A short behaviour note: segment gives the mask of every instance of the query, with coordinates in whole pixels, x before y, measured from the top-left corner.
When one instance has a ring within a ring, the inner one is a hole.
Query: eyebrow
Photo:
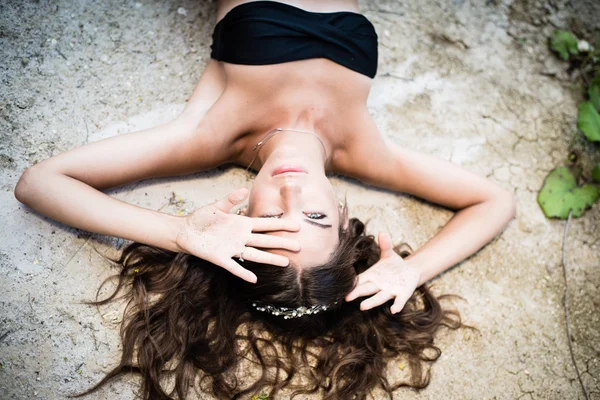
[[[309,224],[317,226],[323,229],[327,229],[332,227],[332,225],[325,224],[321,224],[309,219],[304,219],[305,222]]]

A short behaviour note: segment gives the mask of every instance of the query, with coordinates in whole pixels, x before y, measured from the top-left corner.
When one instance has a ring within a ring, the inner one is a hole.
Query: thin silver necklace
[[[249,165],[246,169],[247,172],[251,167],[258,156],[258,152],[263,145],[272,137],[277,134],[283,131],[292,131],[300,133],[305,133],[310,134],[314,136],[318,139],[322,146],[325,154],[325,164],[328,158],[326,149],[324,144],[320,137],[313,132],[293,129],[285,128],[276,128],[271,131],[256,144],[252,149],[252,150],[257,152]]]

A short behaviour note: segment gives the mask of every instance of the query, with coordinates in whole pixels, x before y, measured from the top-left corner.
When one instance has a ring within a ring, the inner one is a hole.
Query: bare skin
[[[314,59],[271,65],[252,66],[224,63],[211,59],[201,79],[181,116],[200,124],[199,131],[215,130],[232,152],[223,152],[228,162],[247,166],[255,155],[250,149],[273,127],[287,127],[315,131],[331,148],[330,158],[333,162],[346,148],[345,144],[354,139],[357,122],[367,117],[366,103],[372,80],[365,76],[341,66],[327,59]],[[326,1],[310,0],[285,2],[291,5],[315,12],[349,11],[359,13],[357,1],[348,0]],[[234,7],[246,1],[218,1],[217,22]],[[222,120],[235,112],[235,123],[223,128]],[[335,163],[329,166],[328,171],[335,171]],[[210,109],[203,119],[204,112]]]
[[[372,79],[326,59],[314,59],[260,66],[235,65],[211,59],[183,111],[175,120],[163,125],[90,143],[43,161],[25,171],[15,191],[17,199],[44,214],[74,227],[125,238],[177,251],[185,250],[178,235],[190,221],[116,201],[99,190],[149,178],[189,174],[231,163],[247,167],[256,156],[253,167],[258,173],[252,189],[246,214],[250,218],[277,218],[289,225],[268,226],[269,235],[297,241],[299,246],[290,241],[269,244],[269,254],[286,257],[298,267],[309,267],[326,261],[338,240],[337,227],[342,223],[334,194],[325,173],[342,174],[376,186],[411,194],[457,211],[454,217],[429,241],[405,260],[392,256],[387,238],[381,236],[382,259],[371,273],[360,277],[357,287],[348,297],[376,295],[363,302],[363,309],[371,308],[395,297],[393,311],[398,312],[415,288],[474,253],[498,234],[515,215],[515,201],[511,193],[485,178],[444,160],[404,148],[387,145],[369,113],[366,104]],[[359,11],[356,0],[293,0],[286,3],[313,12]],[[270,131],[277,127],[304,130],[316,133],[324,145],[314,135],[284,132],[274,136],[257,152],[251,149]],[[217,3],[217,21],[235,6],[245,2],[223,0]],[[275,175],[277,169],[286,165],[301,167],[302,171]],[[238,256],[240,252],[221,254],[220,259]],[[405,286],[392,286],[389,282],[405,282]],[[251,224],[247,222],[247,237],[251,237]],[[273,258],[272,263],[281,264],[281,258]]]

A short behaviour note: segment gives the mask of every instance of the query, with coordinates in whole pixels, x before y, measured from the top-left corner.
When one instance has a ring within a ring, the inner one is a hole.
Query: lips
[[[272,172],[272,176],[274,176],[286,173],[291,173],[289,172],[296,173],[307,173],[307,171],[303,168],[299,166],[288,165],[284,165],[277,168]]]

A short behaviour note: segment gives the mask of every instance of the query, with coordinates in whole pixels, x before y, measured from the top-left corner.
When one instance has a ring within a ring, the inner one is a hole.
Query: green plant
[[[593,205],[600,195],[598,188],[592,184],[585,184],[577,187],[576,178],[568,167],[557,167],[546,178],[545,183],[538,196],[538,201],[545,213],[546,217],[557,217],[563,219],[567,218],[571,209],[573,212],[573,217],[580,217],[588,206]]]
[[[579,104],[578,111],[577,127],[590,142],[600,142],[600,37],[596,46],[590,45],[586,40],[579,40],[570,32],[556,30],[550,39],[550,48],[556,53],[558,57],[570,63],[570,70],[577,70],[586,87],[586,95],[587,99]],[[548,174],[541,189],[538,194],[537,200],[547,218],[554,217],[566,220],[571,210],[573,217],[579,217],[600,198],[600,191],[597,184],[600,180],[600,162],[595,166],[589,175],[591,179],[585,180],[580,168],[576,164],[578,158],[572,152],[568,159],[570,166],[561,166],[554,169]]]

